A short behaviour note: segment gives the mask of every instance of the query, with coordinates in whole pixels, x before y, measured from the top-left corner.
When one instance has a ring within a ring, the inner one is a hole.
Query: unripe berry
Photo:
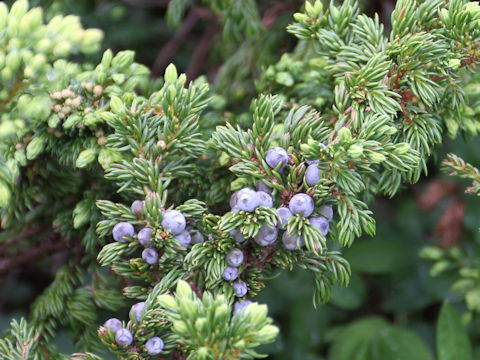
[[[164,345],[164,344],[163,340],[159,337],[152,337],[146,342],[145,347],[149,355],[153,356],[156,355],[160,354],[163,349]]]
[[[305,173],[305,178],[306,182],[309,186],[313,186],[317,184],[320,180],[320,171],[316,163],[311,165],[309,165]]]
[[[131,205],[131,211],[138,216],[140,216],[143,212],[143,206],[144,202],[140,200],[135,200]]]
[[[293,216],[293,215],[289,208],[285,207],[281,207],[276,210],[276,213],[279,215],[280,219],[279,223],[277,225],[280,229],[285,230],[286,229],[286,225],[288,221],[289,218]]]
[[[333,217],[333,206],[331,205],[324,205],[319,208],[319,213],[330,221]]]
[[[271,228],[266,225],[263,225],[260,229],[256,236],[254,238],[255,242],[260,245],[263,246],[267,246],[273,244],[277,238],[278,234],[278,230],[275,228]]]
[[[142,259],[147,263],[151,265],[156,264],[158,261],[158,254],[156,250],[151,248],[147,248],[143,250],[142,255]]]
[[[296,250],[304,246],[304,242],[303,237],[298,237],[297,234],[289,234],[288,232],[284,232],[283,236],[282,237],[282,242],[287,249],[290,250]]]
[[[226,261],[229,266],[234,267],[238,267],[242,264],[244,260],[244,256],[243,252],[239,249],[232,249],[226,256]]]
[[[189,232],[185,230],[179,234],[175,236],[175,238],[182,247],[186,248],[190,245],[191,241],[191,236]]]
[[[180,211],[176,210],[168,210],[163,214],[163,218],[161,224],[165,229],[169,229],[170,230],[172,234],[179,234],[185,229],[186,223],[185,217],[183,215]]]
[[[119,319],[115,318],[111,318],[106,321],[104,325],[106,327],[108,327],[115,333],[120,329],[122,328],[122,323]]]
[[[292,197],[289,203],[289,208],[293,214],[298,214],[304,217],[309,217],[313,213],[314,209],[314,204],[313,200],[309,195],[302,193],[298,193]]]
[[[246,240],[244,235],[238,230],[236,229],[237,230],[233,230],[230,232],[230,236],[233,236],[236,242],[238,243],[242,243]]]
[[[116,343],[120,346],[126,346],[130,345],[133,341],[133,337],[131,333],[128,329],[122,328],[117,331],[115,335],[115,339]]]
[[[249,300],[243,300],[242,302],[238,301],[234,303],[234,309],[233,313],[234,315],[240,311],[246,308],[253,303]]]
[[[280,147],[275,147],[273,148],[268,150],[266,154],[266,162],[271,168],[275,168],[277,165],[281,163],[281,167],[279,168],[284,168],[288,163],[289,158],[287,153],[286,150]]]
[[[228,267],[224,269],[222,276],[226,281],[234,281],[238,276],[238,269],[235,267]]]
[[[259,197],[255,191],[249,188],[242,188],[238,193],[236,206],[241,210],[249,212],[253,212],[255,209],[259,204]]]
[[[204,242],[204,237],[201,232],[197,230],[193,230],[191,234],[191,241],[193,244],[200,243]]]
[[[256,186],[256,190],[258,191],[262,191],[268,194],[271,194],[273,190],[273,189],[261,181],[259,181]]]
[[[147,247],[147,246],[151,246],[151,239],[153,230],[149,228],[145,227],[146,228],[141,229],[138,234],[137,237],[139,243],[144,246]]]
[[[127,242],[123,239],[126,237],[130,238],[134,236],[135,231],[133,225],[127,222],[120,222],[115,225],[112,232],[114,240],[120,242]]]
[[[241,281],[236,281],[235,283],[234,281],[233,287],[235,291],[236,294],[234,295],[237,297],[241,297],[245,296],[248,291],[247,285],[245,282]]]
[[[259,199],[259,206],[265,206],[270,208],[273,207],[273,200],[272,196],[267,193],[263,191],[257,191],[257,195]]]
[[[142,318],[142,312],[144,308],[145,302],[140,302],[135,304],[134,304],[132,308],[134,308],[133,309],[137,322],[140,322]]]
[[[324,236],[325,236],[328,234],[329,230],[329,224],[328,220],[324,217],[323,216],[319,216],[317,217],[313,217],[309,218],[310,224],[315,227],[319,229]]]

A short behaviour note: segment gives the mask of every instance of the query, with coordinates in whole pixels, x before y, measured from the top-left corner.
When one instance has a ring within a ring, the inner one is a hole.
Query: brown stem
[[[193,28],[196,24],[200,18],[196,11],[191,10],[183,22],[181,26],[172,38],[167,43],[161,50],[156,59],[153,65],[151,73],[153,77],[157,77],[161,74],[168,64],[173,56],[177,49]]]
[[[0,254],[4,253],[5,250],[11,246],[12,246],[18,243],[26,238],[35,234],[39,231],[39,228],[35,227],[29,229],[26,229],[24,232],[17,236],[10,239],[5,243],[0,245]]]

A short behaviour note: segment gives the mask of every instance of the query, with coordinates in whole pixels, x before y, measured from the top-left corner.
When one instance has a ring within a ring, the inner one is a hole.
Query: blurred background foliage
[[[431,276],[431,262],[419,258],[419,250],[426,245],[439,245],[446,248],[460,244],[467,248],[479,243],[480,203],[476,197],[463,194],[468,182],[447,177],[440,172],[440,163],[448,152],[454,152],[476,166],[480,166],[479,140],[459,139],[445,142],[429,165],[429,177],[412,186],[407,187],[395,199],[375,198],[374,212],[377,223],[376,238],[363,237],[344,253],[351,264],[353,275],[349,288],[337,288],[330,304],[313,308],[311,280],[306,272],[299,271],[279,273],[259,296],[259,302],[268,304],[270,314],[281,329],[279,341],[265,349],[272,359],[322,359],[337,360],[358,359],[371,360],[408,359],[430,359],[435,354],[437,321],[443,299],[450,300],[458,314],[467,314],[462,298],[450,290],[456,274],[448,271],[436,277]],[[260,1],[261,23],[271,31],[253,30],[244,38],[231,38],[227,27],[223,34],[214,15],[199,1],[185,11],[181,21],[170,14],[165,22],[168,0],[80,0],[34,0],[31,5],[49,8],[49,16],[59,13],[80,15],[84,26],[103,29],[105,36],[104,47],[117,51],[130,48],[136,52],[136,61],[151,67],[154,76],[162,74],[167,64],[172,62],[191,79],[204,74],[210,81],[217,96],[214,103],[225,117],[236,116],[240,122],[242,111],[248,110],[249,101],[257,92],[253,79],[259,79],[263,69],[277,61],[282,54],[293,49],[296,40],[284,30],[294,13],[301,5],[301,1]],[[63,259],[60,253],[52,257],[0,276],[0,330],[7,329],[11,318],[27,314],[29,306],[50,282]],[[388,30],[389,14],[393,8],[393,2],[363,0],[363,7],[368,14],[379,13]],[[464,317],[473,343],[474,359],[480,359],[480,325],[478,318],[468,319]],[[67,353],[75,351],[66,331],[56,338],[59,349]],[[401,348],[403,356],[395,355],[394,348]],[[100,53],[90,60],[99,61]]]

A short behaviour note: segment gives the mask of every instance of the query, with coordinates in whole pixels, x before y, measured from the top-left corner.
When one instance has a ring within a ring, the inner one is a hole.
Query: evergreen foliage
[[[83,29],[77,16],[45,16],[40,8],[30,8],[26,0],[18,0],[9,8],[0,2],[0,107],[2,111],[0,127],[0,249],[0,272],[16,261],[16,254],[27,251],[35,259],[38,250],[70,249],[67,260],[43,294],[32,305],[28,319],[12,320],[10,331],[0,338],[0,359],[101,359],[102,343],[120,359],[250,359],[262,357],[258,346],[274,342],[279,331],[267,314],[267,306],[251,302],[280,270],[306,269],[313,278],[313,305],[329,302],[335,285],[348,286],[353,270],[343,254],[361,235],[375,236],[376,225],[371,205],[375,195],[392,197],[427,173],[427,163],[445,137],[474,136],[479,132],[478,79],[475,68],[480,55],[480,5],[460,0],[398,1],[392,15],[392,30],[387,34],[377,15],[369,17],[361,13],[356,0],[324,5],[321,1],[305,2],[286,29],[299,40],[294,50],[267,64],[257,77],[260,60],[237,77],[257,80],[249,112],[235,112],[235,98],[221,85],[241,60],[255,56],[255,49],[270,35],[255,1],[203,1],[204,5],[219,18],[226,53],[233,54],[221,69],[216,84],[209,84],[205,76],[190,80],[171,63],[161,78],[153,81],[149,68],[134,61],[134,52],[105,50],[98,65],[83,56],[100,51],[102,35],[98,29]],[[421,342],[410,333],[374,318],[351,324],[333,344],[331,358],[350,359],[358,352],[350,334],[366,327],[379,337],[367,338],[359,359],[374,359],[390,338],[411,346],[412,359],[432,358]],[[459,275],[452,288],[464,297],[472,320],[480,308],[478,249],[468,255],[461,250],[426,247],[421,256],[435,261],[431,272],[435,275],[452,268]],[[458,316],[447,302],[439,318],[438,359],[452,359],[442,339],[458,336],[451,346],[469,346]],[[474,181],[468,192],[480,194],[480,172],[452,153],[443,164],[449,173]],[[91,351],[67,356],[50,344],[61,326],[70,327],[77,351]],[[183,0],[173,0],[169,4],[165,19],[171,27],[181,27],[185,12],[196,4]],[[102,311],[118,312],[135,300],[128,316],[116,315],[122,322],[121,333],[102,323]],[[277,208],[288,208],[292,214],[283,217]],[[451,323],[454,330],[444,332],[442,323]],[[473,357],[468,350],[462,359]]]

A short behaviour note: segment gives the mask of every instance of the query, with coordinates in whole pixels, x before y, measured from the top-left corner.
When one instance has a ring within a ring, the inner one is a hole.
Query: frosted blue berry
[[[307,165],[309,165],[309,166],[313,164],[316,164],[320,161],[317,159],[313,160],[306,160]]]
[[[140,322],[142,318],[142,313],[144,308],[145,302],[140,302],[133,305],[133,309],[137,322]]]
[[[292,212],[286,207],[281,207],[277,209],[276,208],[276,213],[279,215],[280,219],[279,223],[277,225],[280,229],[285,230],[288,219],[293,216]]]
[[[315,227],[319,229],[324,236],[325,236],[328,234],[329,230],[329,224],[328,220],[324,217],[323,216],[319,216],[317,217],[313,217],[309,218],[310,224]]]
[[[236,267],[232,267],[230,266],[224,269],[222,277],[227,281],[234,281],[238,276],[238,270]]]
[[[146,247],[151,246],[151,239],[153,230],[149,228],[145,227],[139,231],[138,236],[137,234],[138,241],[140,244]]]
[[[266,225],[263,225],[260,229],[256,236],[254,238],[255,242],[260,245],[263,246],[267,246],[273,244],[277,238],[278,234],[278,231],[276,227],[271,228]]]
[[[312,198],[308,195],[304,193],[295,194],[291,199],[289,203],[289,208],[294,215],[298,214],[304,217],[309,217],[313,213],[314,209],[314,202]]]
[[[191,241],[191,236],[189,232],[185,230],[179,234],[175,236],[175,238],[182,247],[186,248],[190,245]]]
[[[284,232],[284,233],[282,237],[282,242],[285,247],[289,250],[296,250],[304,246],[304,242],[303,237],[298,237],[298,235],[296,234],[289,234],[288,232]]]
[[[170,230],[172,234],[178,234],[182,232],[185,228],[186,224],[186,222],[185,218],[181,212],[176,210],[168,210],[163,214],[163,218],[161,224],[163,228],[168,229]]]
[[[333,217],[333,209],[332,205],[324,205],[319,208],[319,213],[330,221]]]
[[[257,191],[257,195],[259,199],[259,206],[265,206],[270,208],[273,207],[273,200],[272,196],[267,193],[263,191]]]
[[[320,180],[320,171],[316,163],[308,166],[306,171],[305,174],[305,178],[306,182],[309,186],[313,186],[317,184]]]
[[[191,241],[193,244],[200,243],[204,242],[204,237],[201,232],[197,230],[193,230],[191,233]]]
[[[131,333],[128,329],[122,328],[115,333],[115,339],[116,343],[120,346],[126,346],[130,345],[133,341],[133,337]]]
[[[163,340],[159,337],[152,337],[146,342],[145,347],[149,355],[153,356],[156,355],[160,354],[163,349],[164,345],[164,344]]]
[[[234,303],[234,309],[233,313],[234,315],[240,311],[246,308],[253,303],[249,300],[243,300],[242,302],[238,301]]]
[[[148,264],[153,265],[157,263],[158,261],[158,254],[156,250],[151,248],[147,248],[143,250],[142,255],[142,259]]]
[[[237,281],[233,283],[233,287],[235,291],[235,296],[237,297],[241,297],[245,296],[248,291],[247,285],[245,282],[241,281]]]
[[[122,323],[119,319],[115,318],[111,318],[106,321],[104,325],[106,327],[108,327],[115,333],[120,329],[122,328]]]
[[[244,260],[244,256],[243,252],[239,249],[232,249],[226,256],[226,261],[229,266],[234,267],[238,267],[242,264]]]
[[[259,181],[256,186],[256,190],[258,191],[262,191],[268,194],[271,194],[273,190],[273,189],[264,183],[265,182]]]
[[[248,212],[253,212],[255,209],[259,204],[259,197],[257,194],[257,192],[249,188],[242,188],[238,193],[238,195],[236,207],[237,207],[241,210]]]
[[[286,150],[280,147],[275,147],[270,149],[269,149],[266,154],[266,159],[265,157],[266,162],[271,168],[275,168],[277,165],[281,163],[281,167],[279,168],[284,168],[288,163],[289,158]]]
[[[233,230],[229,233],[229,235],[234,237],[235,241],[238,243],[242,243],[246,240],[244,235],[237,229]]]
[[[112,232],[114,240],[120,242],[126,242],[125,239],[126,237],[130,238],[134,236],[135,231],[133,225],[127,222],[120,222],[115,225]]]
[[[131,211],[138,216],[140,216],[143,212],[144,201],[139,200],[135,200],[131,205]]]

